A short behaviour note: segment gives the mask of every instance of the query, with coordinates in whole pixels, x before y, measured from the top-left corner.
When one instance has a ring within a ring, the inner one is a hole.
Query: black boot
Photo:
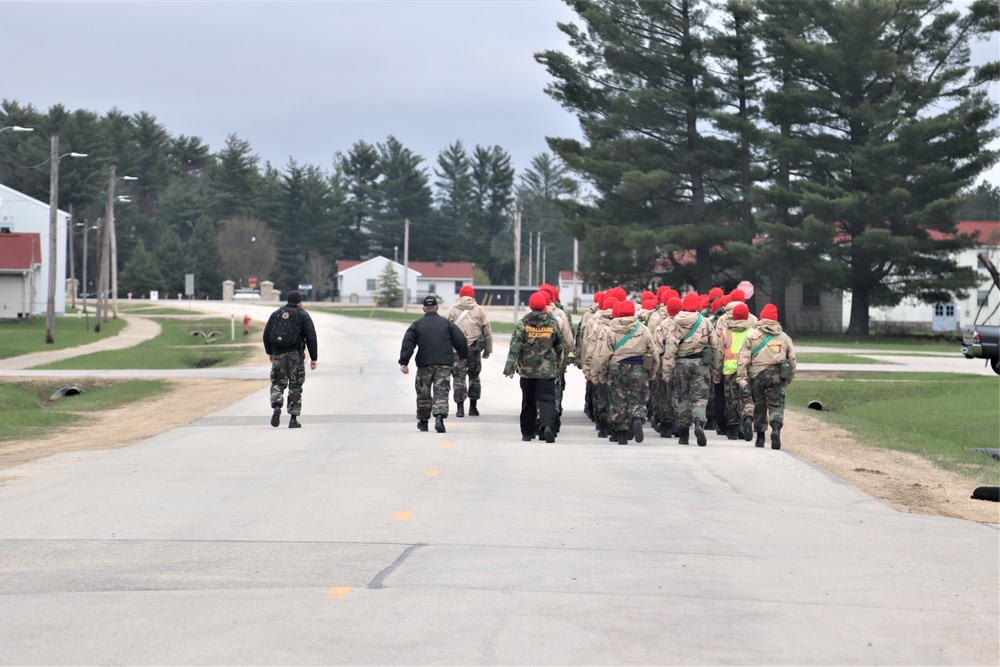
[[[604,438],[608,437],[608,430],[606,426],[602,423],[598,429],[598,438]]]
[[[728,436],[728,427],[726,423],[720,421],[717,426],[716,430],[716,434],[722,436]]]
[[[705,424],[704,425],[704,429],[710,431],[718,429],[718,424],[713,416],[708,416]]]
[[[737,440],[739,436],[739,427],[735,426],[729,426],[728,430],[726,435],[728,440]]]
[[[428,432],[428,420],[424,419],[425,420],[418,420],[417,427],[419,431]]]
[[[755,444],[755,447],[763,448],[765,444],[765,437],[764,432],[757,432]]]
[[[707,441],[705,433],[705,426],[701,419],[696,418],[694,419],[695,435],[698,446],[703,447],[707,445]]]
[[[457,402],[457,407],[455,417],[461,418],[465,417],[464,402]]]
[[[628,436],[627,431],[617,431],[617,443],[620,445],[627,445],[628,441]]]
[[[543,436],[546,443],[554,443],[555,439],[555,433],[554,429],[550,426],[546,426],[543,430]]]
[[[753,438],[753,418],[749,415],[747,415],[742,418],[742,436],[744,440],[750,442]]]
[[[281,407],[274,409],[270,422],[272,427],[278,427],[280,424]]]
[[[668,438],[674,436],[674,422],[671,420],[667,420],[660,423],[660,436],[664,438]]]
[[[776,424],[772,421],[771,446],[772,450],[780,450],[781,446],[780,434],[781,428],[781,424]]]
[[[441,433],[445,433],[446,431],[444,420],[444,415],[435,415],[435,428],[436,432]]]
[[[470,399],[469,416],[481,416],[477,408],[477,399]]]
[[[685,445],[689,445],[689,427],[685,426],[679,427],[678,438],[679,436],[678,444]]]
[[[292,414],[290,420],[288,428],[300,428],[301,424],[297,421],[297,416]]]
[[[642,427],[643,425],[643,420],[639,417],[634,417],[632,420],[632,427],[633,437],[635,442],[640,443],[644,441],[644,435]]]

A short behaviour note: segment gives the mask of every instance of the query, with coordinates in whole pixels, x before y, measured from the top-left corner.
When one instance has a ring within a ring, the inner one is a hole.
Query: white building
[[[981,304],[985,304],[982,309],[982,317],[986,317],[996,306],[1000,297],[996,289],[990,293],[993,281],[989,273],[978,260],[978,253],[986,254],[994,265],[1000,265],[1000,221],[961,221],[957,226],[959,233],[978,237],[978,246],[960,252],[956,258],[958,265],[975,269],[980,277],[980,284],[964,299],[953,298],[952,302],[939,304],[927,304],[908,297],[899,306],[870,308],[871,330],[907,329],[942,332],[954,332],[974,323]],[[844,293],[844,327],[848,326],[851,309],[851,293]],[[995,313],[990,323],[996,324],[999,318]],[[940,234],[931,233],[932,238],[943,238]]]
[[[45,315],[47,308],[49,261],[56,260],[55,312],[60,315],[65,314],[66,280],[66,234],[69,215],[61,211],[57,211],[57,223],[56,254],[55,258],[50,257],[50,226],[49,222],[50,204],[40,201],[4,185],[0,184],[0,233],[21,234],[38,234],[40,243],[41,257],[40,274],[31,299],[30,313],[34,315]]]
[[[5,232],[0,234],[0,319],[20,319],[33,315],[32,308],[37,300],[37,287],[41,279],[42,257],[40,236],[36,234],[21,234]]]
[[[568,309],[572,309],[574,305],[574,295],[577,299],[576,310],[587,309],[594,303],[593,299],[594,295],[598,290],[596,285],[584,281],[579,273],[574,277],[573,271],[561,270],[558,275],[559,279],[557,287],[559,291],[560,302]]]
[[[397,275],[400,288],[404,288],[404,270],[406,274],[405,285],[409,303],[419,303],[428,294],[436,294],[444,304],[450,304],[457,299],[462,286],[473,284],[473,264],[469,262],[410,262],[408,270],[399,263],[379,255],[367,260],[339,260],[337,278],[339,301],[343,303],[357,303],[374,304],[378,291],[378,281],[387,266],[391,264]]]

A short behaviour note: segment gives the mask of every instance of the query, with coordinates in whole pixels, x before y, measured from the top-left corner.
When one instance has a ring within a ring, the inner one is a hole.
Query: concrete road
[[[413,379],[395,365],[404,326],[317,314],[321,364],[304,385],[303,429],[270,428],[266,391],[229,408],[128,449],[66,454],[5,471],[0,493],[0,664],[997,664],[1000,659],[999,536],[996,525],[898,513],[795,456],[709,435],[705,449],[655,437],[625,447],[599,440],[581,413],[583,378],[571,369],[563,431],[555,444],[519,441],[517,382],[501,377],[503,348],[484,364],[483,417],[449,418],[445,435],[415,430]]]

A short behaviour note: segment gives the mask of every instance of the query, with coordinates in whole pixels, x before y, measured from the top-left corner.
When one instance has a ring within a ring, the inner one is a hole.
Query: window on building
[[[821,292],[815,285],[804,284],[802,290],[802,308],[820,308],[821,304]]]
[[[377,287],[377,279],[367,279],[367,291],[372,292],[376,291]]]
[[[462,281],[455,281],[454,287],[454,291],[457,293],[460,292],[464,284]]]
[[[989,306],[989,300],[988,296],[990,291],[984,290],[979,290],[977,294],[977,306],[980,307]]]
[[[955,317],[955,308],[954,304],[947,304],[945,308],[945,313],[946,317]]]
[[[430,283],[428,287],[428,294],[438,295],[437,294],[437,287],[436,283]]]

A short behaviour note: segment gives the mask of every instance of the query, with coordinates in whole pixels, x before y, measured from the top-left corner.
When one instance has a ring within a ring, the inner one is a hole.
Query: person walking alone
[[[316,370],[318,363],[317,339],[314,325],[309,314],[301,307],[302,299],[300,292],[292,290],[288,293],[286,305],[271,313],[263,333],[264,348],[271,362],[270,378],[271,382],[270,403],[273,411],[270,423],[272,427],[279,427],[284,393],[287,386],[287,411],[290,416],[289,428],[300,428],[302,386],[305,380],[305,350],[309,350],[310,370]]]
[[[548,297],[539,291],[529,298],[529,311],[517,324],[511,338],[508,354],[503,372],[506,377],[513,378],[515,372],[519,374],[522,397],[520,416],[520,428],[523,441],[531,441],[539,432],[548,444],[554,442],[556,433],[556,380],[560,370],[560,360],[565,353],[560,328],[547,311]]]
[[[482,359],[488,359],[492,353],[493,345],[491,326],[485,310],[476,302],[474,288],[470,285],[464,285],[460,290],[458,299],[451,307],[448,314],[448,319],[456,324],[466,337],[468,346],[468,359],[462,360],[456,355],[453,360],[452,373],[454,380],[454,399],[456,403],[456,417],[465,417],[464,400],[469,399],[469,416],[479,416],[477,403],[481,397],[481,379]]]
[[[454,323],[438,314],[439,306],[435,296],[429,294],[423,301],[424,316],[412,323],[404,334],[398,361],[402,374],[409,374],[409,362],[416,349],[416,367],[415,387],[417,398],[417,426],[419,431],[427,431],[430,417],[435,417],[435,430],[440,433],[446,432],[444,421],[448,414],[451,372],[455,354],[462,360],[468,359],[468,348],[466,337]]]

